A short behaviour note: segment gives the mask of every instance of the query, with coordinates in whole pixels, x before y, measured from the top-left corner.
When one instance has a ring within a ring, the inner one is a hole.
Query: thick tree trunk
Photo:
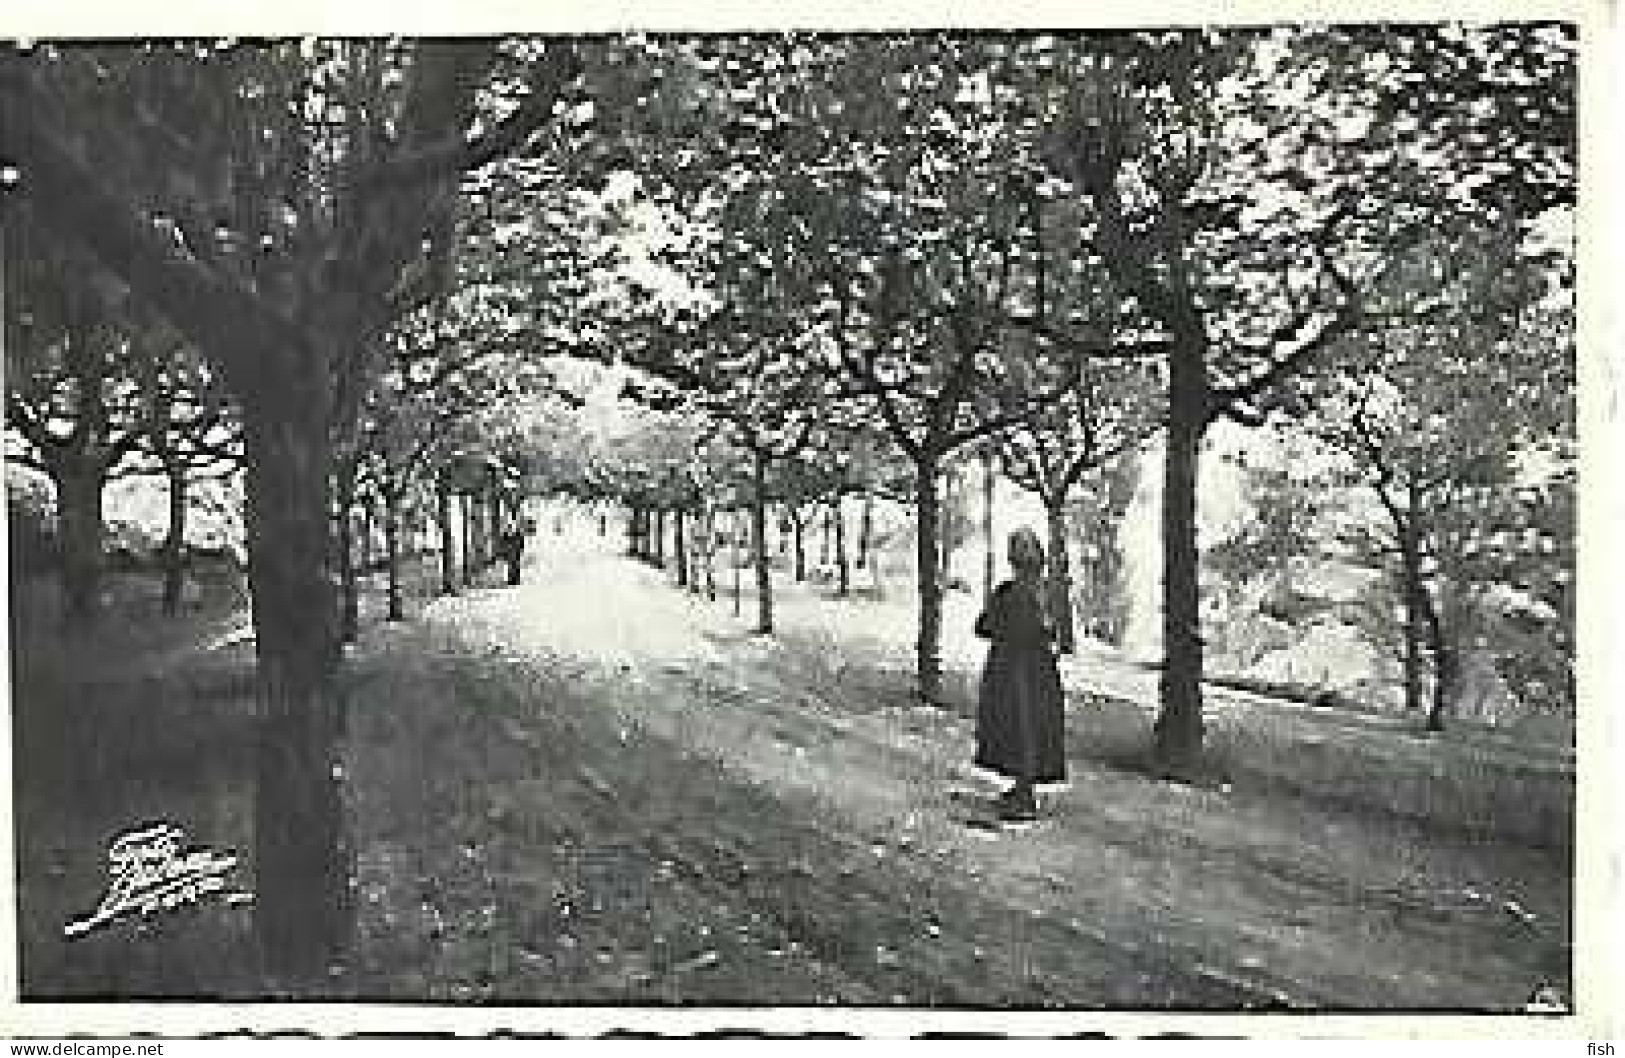
[[[165,616],[174,616],[179,613],[183,601],[186,558],[185,538],[188,506],[188,476],[185,464],[178,461],[170,461],[165,469],[168,486],[168,521],[167,532],[162,551],[163,573],[161,604]]]
[[[939,580],[944,589],[953,581],[952,558],[953,552],[951,514],[955,497],[956,477],[951,467],[944,472],[938,507],[940,523],[938,533],[938,543],[941,552],[939,562]]]
[[[328,424],[319,385],[305,399],[245,413],[249,570],[258,655],[259,734],[255,815],[255,924],[264,966],[274,988],[306,989],[326,983],[326,972],[348,938],[347,877],[338,782],[344,713],[336,678],[339,656],[331,567]]]
[[[983,577],[983,599],[991,598],[996,582],[996,553],[993,512],[995,481],[995,464],[992,450],[987,450],[982,454],[983,472],[983,505],[982,532],[985,550]]]
[[[836,574],[836,595],[845,598],[850,592],[850,565],[847,547],[845,509],[843,498],[838,492],[832,501],[831,513],[834,523],[834,539]]]
[[[652,562],[658,568],[664,568],[665,562],[665,509],[656,507],[653,514],[653,533]]]
[[[751,515],[752,544],[758,602],[757,634],[768,635],[774,631],[772,588],[767,536],[767,474],[768,460],[765,453],[758,451],[753,454],[753,485]]]
[[[641,508],[633,504],[630,508],[627,524],[627,553],[629,557],[640,558],[640,528]]]
[[[1199,763],[1203,739],[1201,680],[1203,660],[1200,628],[1198,555],[1196,533],[1196,493],[1200,444],[1205,425],[1207,390],[1203,362],[1199,350],[1181,347],[1170,357],[1170,411],[1167,433],[1162,518],[1163,556],[1163,622],[1164,660],[1160,683],[1161,707],[1154,729],[1153,755],[1160,772],[1170,777],[1193,778]]]
[[[1063,498],[1056,498],[1045,502],[1049,557],[1049,591],[1056,630],[1057,649],[1062,653],[1069,654],[1075,650],[1076,635],[1066,523]]]
[[[1401,573],[1400,589],[1402,602],[1404,651],[1403,656],[1404,704],[1407,712],[1420,712],[1423,707],[1423,645],[1426,634],[1425,597],[1426,588],[1423,582],[1421,548],[1414,529],[1408,525],[1400,527]]]
[[[455,536],[452,519],[452,495],[445,483],[438,483],[436,490],[437,517],[440,548],[441,592],[447,595],[455,594],[457,590],[456,563],[454,552]]]
[[[383,529],[385,541],[385,559],[387,582],[387,620],[395,623],[404,619],[404,610],[401,581],[401,496],[397,491],[385,494],[383,502]]]
[[[71,447],[56,460],[54,477],[58,495],[60,566],[64,599],[63,624],[67,630],[82,630],[94,625],[100,617],[104,557],[103,490],[110,467],[105,447],[109,432],[109,416],[103,389],[109,363],[105,332],[100,334],[85,318],[75,318],[64,353],[65,365],[75,386],[74,423]],[[83,305],[74,306],[75,317]]]
[[[71,456],[62,460],[56,478],[59,508],[59,554],[64,603],[63,620],[65,628],[77,631],[93,626],[100,617],[104,542],[103,502],[104,470],[99,459]]]
[[[937,490],[939,465],[936,457],[928,456],[917,464],[915,493],[917,542],[916,566],[919,609],[916,650],[917,672],[917,694],[927,704],[937,704],[941,698],[941,666],[940,647],[943,587],[938,563],[940,555],[937,537],[941,514]]]
[[[1454,697],[1458,671],[1458,658],[1444,631],[1437,604],[1427,587],[1423,584],[1419,593],[1427,625],[1429,644],[1434,664],[1434,678],[1432,699],[1426,723],[1427,731],[1438,732],[1445,730],[1445,720]]]

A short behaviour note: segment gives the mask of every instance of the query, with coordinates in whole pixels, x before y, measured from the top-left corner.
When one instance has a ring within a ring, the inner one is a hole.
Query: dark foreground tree
[[[421,44],[378,40],[223,47],[197,43],[46,47],[0,56],[0,155],[20,170],[19,188],[46,225],[85,247],[145,305],[166,318],[216,367],[241,406],[247,474],[247,526],[261,713],[255,807],[256,933],[273,990],[319,987],[348,933],[340,799],[342,707],[336,681],[339,653],[329,568],[329,478],[334,440],[348,431],[375,369],[376,339],[388,324],[434,291],[450,245],[452,206],[462,174],[519,145],[550,118],[556,93],[576,72],[570,48],[537,48],[519,75],[532,89],[504,119],[485,118],[483,135],[469,140],[478,90],[505,59],[494,42]]]
[[[1163,489],[1163,671],[1153,753],[1159,770],[1178,777],[1198,772],[1203,735],[1196,514],[1199,451],[1208,426],[1222,416],[1256,422],[1253,404],[1303,368],[1360,320],[1363,294],[1404,247],[1464,209],[1526,218],[1573,195],[1573,41],[1561,27],[1526,26],[1397,28],[1383,26],[1141,34],[1081,45],[1069,60],[1046,150],[1049,163],[1075,192],[1095,248],[1118,287],[1168,343],[1167,429]]]

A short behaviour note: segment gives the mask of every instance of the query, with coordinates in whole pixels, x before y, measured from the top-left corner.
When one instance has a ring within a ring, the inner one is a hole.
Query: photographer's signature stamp
[[[228,877],[239,861],[236,853],[191,846],[184,830],[171,823],[146,824],[115,836],[108,849],[108,886],[93,914],[69,922],[64,929],[65,937],[79,937],[125,916],[146,916],[216,897],[234,905],[252,901],[252,894],[233,888]]]

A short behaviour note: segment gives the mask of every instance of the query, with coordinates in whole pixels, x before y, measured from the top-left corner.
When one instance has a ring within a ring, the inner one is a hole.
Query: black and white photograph
[[[422,1009],[483,1027],[590,1033],[708,1011],[719,1028],[791,1021],[831,1031],[1094,1031],[1136,1013],[1139,1036],[1224,1014],[1233,1034],[1571,1034],[1622,1027],[1604,939],[1617,926],[1618,820],[1587,784],[1618,784],[1618,689],[1605,678],[1617,578],[1605,571],[1616,469],[1585,422],[1610,417],[1580,320],[1597,318],[1582,85],[1601,5],[1373,19],[1334,4],[1347,19],[1131,19],[1098,26],[927,18],[747,25],[480,26],[474,33],[94,33],[0,39],[0,304],[4,349],[11,985],[6,1020],[44,1036],[95,1023],[141,1030],[140,1009],[257,1010],[265,1028],[308,1027],[290,1003],[400,1030]]]

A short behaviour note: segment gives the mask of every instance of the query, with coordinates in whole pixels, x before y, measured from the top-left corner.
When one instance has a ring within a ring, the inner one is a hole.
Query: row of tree
[[[397,328],[467,288],[453,268],[460,239],[480,237],[479,185],[463,186],[492,162],[566,128],[552,111],[584,71],[584,58],[568,44],[305,40],[257,44],[152,41],[135,45],[10,47],[0,62],[0,152],[12,177],[6,188],[7,233],[24,220],[85,254],[97,268],[63,277],[59,288],[79,293],[109,286],[109,300],[161,318],[201,359],[236,408],[244,467],[248,553],[261,711],[255,807],[256,932],[271,988],[319,985],[347,931],[338,777],[343,708],[337,678],[343,620],[334,573],[333,518],[361,467],[367,403],[391,368]],[[398,465],[376,468],[387,492]]]
[[[792,453],[817,450],[852,461],[901,460],[916,514],[920,693],[939,693],[941,477],[955,455],[998,444],[1012,469],[1062,501],[1081,474],[1155,429],[1164,441],[1164,673],[1156,753],[1171,775],[1194,769],[1202,738],[1194,488],[1202,436],[1220,416],[1253,421],[1286,383],[1335,356],[1438,321],[1377,295],[1417,257],[1464,261],[1454,240],[1489,224],[1523,261],[1527,222],[1573,196],[1573,38],[1565,26],[1482,27],[1320,27],[1063,36],[645,37],[588,40],[179,42],[12,48],[0,59],[0,161],[7,165],[6,228],[45,231],[92,263],[45,285],[163,321],[232,404],[240,438],[262,718],[256,806],[257,928],[272,979],[317,982],[346,932],[337,763],[344,710],[336,677],[345,620],[332,571],[356,496],[375,489],[393,525],[418,466],[446,468],[460,430],[470,452],[526,447],[510,390],[548,352],[630,360],[703,415],[701,432],[738,450],[757,497]],[[627,281],[627,231],[652,213],[664,219],[641,285]],[[95,353],[97,337],[46,343],[65,356],[123,360],[136,336]],[[1461,347],[1474,365],[1499,354],[1492,327]],[[477,408],[458,408],[438,376],[449,361]],[[629,501],[667,483],[645,472],[618,487]],[[71,457],[116,466],[100,441]],[[508,356],[508,366],[484,373],[464,357]],[[75,390],[74,411],[93,410],[95,386]],[[765,511],[754,503],[754,538],[765,539]],[[617,180],[633,192],[603,209]]]
[[[1194,769],[1202,738],[1196,486],[1201,445],[1212,422],[1292,414],[1361,463],[1395,514],[1390,474],[1353,434],[1362,387],[1408,393],[1411,376],[1432,378],[1431,399],[1461,408],[1510,398],[1533,414],[1497,417],[1496,450],[1468,456],[1426,408],[1420,430],[1391,406],[1378,413],[1392,453],[1414,446],[1433,464],[1415,502],[1456,509],[1477,465],[1501,481],[1571,418],[1572,372],[1543,362],[1573,363],[1559,303],[1569,276],[1529,238],[1532,225],[1572,196],[1572,44],[1560,26],[1504,26],[1481,30],[1296,29],[1086,38],[659,39],[642,42],[646,74],[622,138],[647,202],[671,214],[662,255],[680,289],[634,289],[620,308],[626,353],[732,440],[759,482],[807,450],[836,454],[877,443],[911,470],[919,570],[918,684],[927,700],[940,692],[940,481],[955,454],[988,444],[1058,512],[1078,477],[1156,432],[1162,441],[1164,667],[1155,753],[1171,775]],[[1444,567],[1414,526],[1398,528],[1411,689],[1418,694],[1422,639],[1431,641],[1437,703],[1448,698],[1454,661],[1430,603]]]
[[[185,337],[107,283],[86,285],[76,277],[96,272],[82,254],[32,223],[21,203],[8,216],[7,405],[8,459],[47,475],[55,497],[56,572],[61,580],[65,628],[74,633],[96,622],[103,593],[107,525],[102,506],[107,484],[120,478],[161,477],[167,492],[167,532],[158,551],[163,612],[179,612],[189,560],[188,521],[198,481],[235,475],[244,468],[241,412],[212,369]],[[342,639],[355,639],[360,569],[373,564],[387,572],[388,618],[401,619],[405,529],[436,521],[441,540],[441,590],[454,591],[492,560],[499,525],[516,517],[527,455],[512,426],[495,413],[502,401],[548,393],[548,379],[523,354],[498,343],[472,341],[468,328],[483,324],[479,313],[441,305],[433,315],[404,319],[387,337],[386,365],[362,400],[357,427],[334,461],[332,528]],[[462,331],[439,323],[454,310]],[[370,555],[374,538],[383,540],[381,557]]]

